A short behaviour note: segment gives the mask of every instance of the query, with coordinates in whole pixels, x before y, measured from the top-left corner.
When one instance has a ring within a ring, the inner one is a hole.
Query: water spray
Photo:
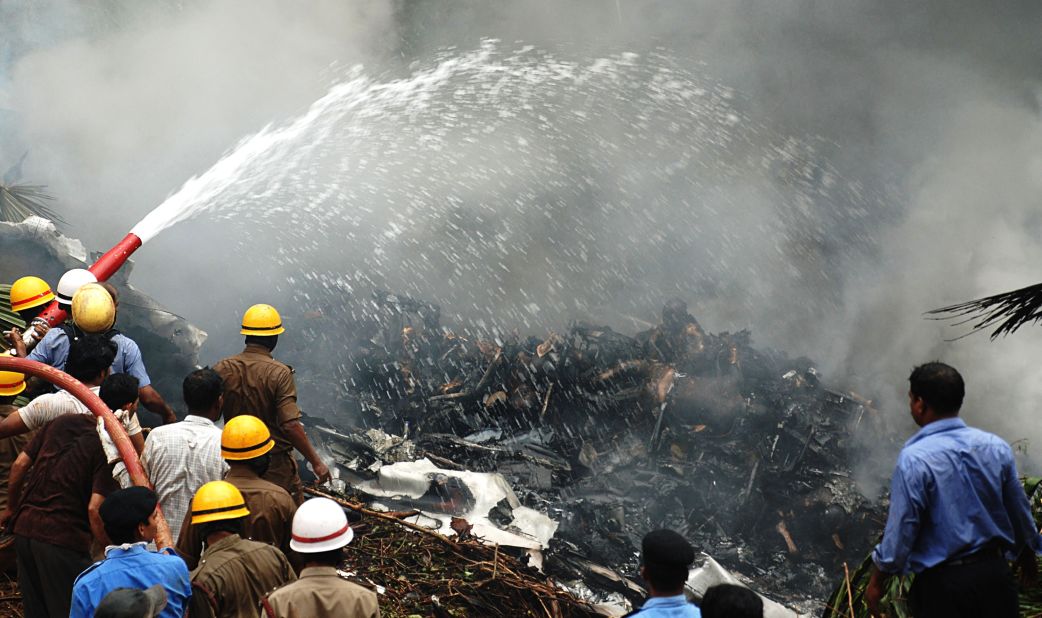
[[[127,261],[131,254],[142,245],[142,239],[135,234],[131,232],[112,248],[100,257],[87,269],[100,281],[106,281]],[[54,327],[62,323],[67,317],[67,312],[59,305],[57,301],[53,301],[37,318],[46,322],[49,326]]]

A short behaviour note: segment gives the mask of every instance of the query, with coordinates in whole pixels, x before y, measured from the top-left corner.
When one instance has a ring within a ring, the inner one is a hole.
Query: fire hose
[[[94,416],[103,419],[106,430],[113,442],[127,470],[130,480],[135,486],[152,487],[141,465],[136,451],[123,426],[97,394],[68,374],[46,364],[23,358],[0,356],[0,370],[13,371],[42,379],[68,392],[84,404]],[[159,548],[172,547],[172,538],[169,526],[160,510],[157,506],[157,531],[155,541]]]

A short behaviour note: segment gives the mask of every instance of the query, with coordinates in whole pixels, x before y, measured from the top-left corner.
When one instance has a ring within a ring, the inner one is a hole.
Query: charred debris
[[[545,572],[591,601],[639,600],[643,592],[636,577],[640,537],[649,530],[665,526],[678,530],[700,549],[765,593],[808,609],[827,595],[844,562],[857,564],[881,529],[886,515],[881,500],[866,498],[854,483],[852,463],[867,455],[881,434],[877,410],[863,397],[826,388],[809,361],[753,348],[749,331],[713,334],[704,330],[682,301],[668,301],[660,324],[631,338],[609,328],[580,323],[542,338],[464,336],[443,326],[437,305],[382,292],[373,297],[378,316],[354,321],[321,317],[303,339],[313,363],[297,375],[341,386],[332,396],[352,410],[350,421],[308,418],[310,432],[334,457],[355,498],[394,510],[419,509],[448,518],[474,511],[476,490],[461,478],[464,471],[502,474],[513,493],[482,515],[492,525],[524,536],[529,532],[514,519],[518,507],[540,512],[558,524],[537,555]],[[366,494],[366,487],[387,465],[426,458],[440,471],[427,475],[424,495]],[[534,553],[522,547],[515,554]]]

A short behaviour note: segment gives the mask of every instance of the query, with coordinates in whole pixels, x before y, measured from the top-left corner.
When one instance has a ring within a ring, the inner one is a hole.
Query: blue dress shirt
[[[639,611],[630,615],[634,618],[701,618],[700,610],[694,605],[687,601],[686,597],[682,594],[677,596],[665,597],[652,597],[645,602]]]
[[[111,546],[106,550],[106,559],[89,567],[77,577],[73,590],[70,618],[92,618],[95,609],[106,594],[118,588],[146,589],[156,584],[163,584],[167,594],[167,604],[159,616],[165,618],[182,618],[188,607],[188,599],[192,596],[189,572],[183,560],[168,550],[157,552],[149,551],[143,542],[129,545]]]
[[[998,436],[967,426],[958,416],[932,422],[920,429],[902,448],[891,483],[890,508],[883,538],[871,556],[880,571],[890,574],[917,573],[951,559],[967,556],[992,543],[1007,552],[1007,559],[1026,546],[1042,554],[1042,540],[1035,526],[1027,497],[1019,480],[1011,447]]]
[[[136,342],[120,333],[113,336],[111,340],[117,344],[117,353],[111,367],[112,373],[123,373],[131,375],[138,379],[140,388],[150,385],[151,381],[145,368],[140,350]],[[28,358],[54,367],[60,370],[64,370],[69,351],[70,343],[68,337],[61,328],[56,327],[50,329],[28,356]]]

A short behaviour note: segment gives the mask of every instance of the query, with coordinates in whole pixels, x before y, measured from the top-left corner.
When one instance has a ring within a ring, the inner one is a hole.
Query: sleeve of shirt
[[[59,338],[67,343],[67,339],[64,334],[61,328],[56,327],[50,329],[29,354],[27,358],[39,362],[49,365],[54,366],[54,361],[57,355],[59,342]]]
[[[139,389],[150,385],[151,381],[144,364],[139,346],[132,340],[124,336],[122,337],[123,351],[123,368],[124,372],[137,378],[139,382]]]
[[[872,553],[873,562],[881,572],[889,574],[905,573],[908,569],[908,558],[918,536],[924,510],[925,481],[924,474],[914,461],[900,456],[891,483],[889,512],[882,540],[875,548]]]
[[[103,454],[99,460],[100,464],[95,471],[92,487],[92,492],[106,497],[111,493],[120,489],[120,485],[114,479],[112,473],[112,466],[107,464]]]
[[[1003,476],[1003,500],[1013,528],[1017,550],[1028,546],[1037,554],[1042,554],[1042,536],[1040,536],[1033,517],[1029,501],[1018,476],[1015,460],[1011,450],[1007,445]]]
[[[44,437],[47,433],[46,427],[45,429],[38,431],[28,445],[24,450],[27,455],[32,461],[36,460],[43,443]]]
[[[91,605],[89,597],[85,585],[78,577],[73,587],[72,602],[70,616],[90,616],[94,615],[94,609]]]
[[[42,425],[42,410],[53,397],[53,394],[44,394],[31,401],[25,406],[19,409],[19,416],[25,426],[31,431],[36,429]]]
[[[276,377],[275,404],[277,415],[277,419],[280,425],[301,418],[301,412],[297,404],[297,394],[292,373],[287,367],[284,371],[280,371]]]

